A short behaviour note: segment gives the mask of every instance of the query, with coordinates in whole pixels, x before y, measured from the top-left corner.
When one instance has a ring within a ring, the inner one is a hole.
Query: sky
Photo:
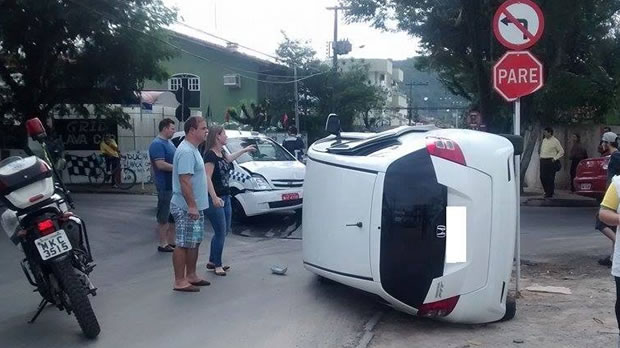
[[[163,0],[169,7],[175,6],[179,9],[180,21],[190,26],[265,53],[275,55],[275,50],[283,38],[281,31],[285,31],[291,39],[309,40],[311,45],[317,53],[318,58],[327,59],[327,42],[333,40],[334,12],[325,8],[338,4],[336,0]],[[373,58],[388,58],[400,60],[417,55],[418,40],[402,32],[398,33],[384,32],[370,27],[369,23],[360,23],[346,24],[339,10],[338,39],[349,39],[354,50],[348,55],[338,57]],[[177,25],[176,29],[189,34],[193,32],[200,36],[199,32]]]

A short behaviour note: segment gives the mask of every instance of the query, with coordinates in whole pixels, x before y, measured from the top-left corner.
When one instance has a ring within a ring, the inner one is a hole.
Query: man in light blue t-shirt
[[[203,211],[208,208],[207,181],[205,169],[201,154],[198,150],[198,145],[206,140],[207,132],[206,120],[199,116],[192,116],[184,123],[185,139],[178,147],[174,155],[172,175],[172,195],[170,211],[175,221],[175,237],[176,247],[173,253],[173,265],[175,277],[173,291],[198,292],[200,286],[208,286],[209,282],[198,277],[196,273],[196,266],[199,248],[204,236],[204,218]]]

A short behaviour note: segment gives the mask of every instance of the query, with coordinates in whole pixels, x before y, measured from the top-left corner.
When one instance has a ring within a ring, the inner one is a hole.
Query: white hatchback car
[[[515,148],[521,148],[517,140],[486,133],[466,130],[445,130],[428,127],[403,127],[376,134],[339,133],[339,119],[330,117],[327,128],[338,134],[315,142],[308,151],[307,173],[304,184],[306,192],[303,215],[303,261],[307,269],[321,276],[380,296],[397,309],[413,314],[459,323],[484,323],[513,318],[516,308],[514,299],[508,296],[514,253],[518,200],[514,161]]]
[[[233,153],[249,145],[253,145],[257,148],[256,152],[244,154],[234,161],[229,184],[232,192],[233,217],[240,218],[280,211],[301,209],[303,198],[303,185],[305,173],[305,165],[298,160],[279,144],[268,137],[257,132],[230,130],[226,130],[228,142],[224,149],[228,153]],[[176,132],[171,141],[177,146],[185,137],[184,132]]]

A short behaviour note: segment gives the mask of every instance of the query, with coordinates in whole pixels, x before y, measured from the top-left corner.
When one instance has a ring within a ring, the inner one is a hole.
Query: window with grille
[[[200,91],[200,77],[196,76],[197,75],[182,73],[184,74],[175,74],[168,80],[168,84],[169,90],[174,91],[178,90],[182,86],[186,86],[191,91]]]

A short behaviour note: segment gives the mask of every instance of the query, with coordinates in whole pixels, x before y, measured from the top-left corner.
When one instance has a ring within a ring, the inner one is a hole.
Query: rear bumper
[[[296,189],[248,192],[237,194],[235,197],[239,202],[243,208],[247,216],[251,216],[286,210],[292,210],[301,208],[303,200],[303,188],[297,188]],[[282,200],[284,194],[298,194],[299,199],[289,200]]]
[[[576,177],[573,182],[575,189],[575,193],[582,196],[589,197],[597,199],[602,199],[606,191],[607,176],[597,176],[595,177]]]

